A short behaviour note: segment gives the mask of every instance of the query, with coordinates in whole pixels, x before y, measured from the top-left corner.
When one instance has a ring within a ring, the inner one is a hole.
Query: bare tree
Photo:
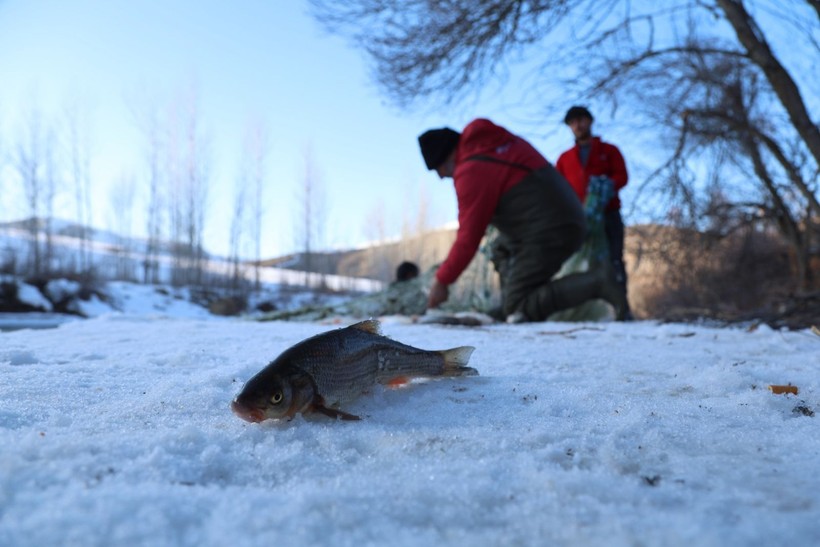
[[[15,149],[13,164],[22,183],[28,211],[27,223],[29,234],[28,276],[38,277],[46,273],[49,266],[51,229],[45,229],[45,220],[48,216],[53,203],[53,132],[44,123],[41,112],[35,106],[28,114]],[[45,242],[41,244],[41,238],[45,235]]]
[[[0,174],[3,174],[12,157],[5,141],[4,128],[3,124],[4,120],[0,117]],[[4,213],[8,213],[12,208],[11,201],[5,201],[10,198],[10,192],[7,191],[0,194],[0,208]],[[11,220],[11,218],[4,217],[0,217],[0,221],[7,220]]]
[[[373,64],[373,76],[394,101],[403,106],[415,105],[423,97],[435,96],[448,101],[461,97],[497,78],[505,76],[505,70],[500,63],[524,47],[537,44],[547,35],[560,27],[576,13],[597,14],[610,12],[621,0],[472,0],[432,2],[425,0],[310,0],[314,15],[331,31],[347,34],[366,52]]]
[[[255,289],[259,289],[261,285],[260,277],[262,222],[264,211],[264,199],[267,167],[266,162],[269,150],[267,132],[261,123],[255,123],[248,126],[242,145],[239,173],[234,190],[234,204],[230,232],[230,258],[234,288],[239,288],[240,282],[245,276],[240,265],[243,256],[247,256],[251,246],[254,259]]]
[[[230,236],[230,249],[234,286],[238,288],[240,279],[244,277],[240,267],[241,256],[246,255],[246,250],[251,246],[254,265],[254,286],[257,291],[261,288],[261,263],[262,223],[265,210],[265,189],[267,182],[267,161],[270,150],[268,130],[261,121],[254,121],[247,126],[242,145],[239,176],[236,182],[234,196],[234,205]]]
[[[438,2],[423,0],[310,0],[313,14],[329,31],[347,35],[366,52],[372,63],[373,76],[392,100],[405,107],[433,96],[449,101],[465,96],[507,75],[505,63],[520,61],[531,47],[544,61],[534,69],[543,76],[542,86],[555,85],[556,74],[566,74],[567,67],[578,67],[567,80],[572,81],[582,75],[614,92],[618,89],[598,71],[588,71],[589,54],[614,56],[626,61],[626,66],[640,64],[644,59],[663,53],[662,47],[679,47],[673,42],[667,45],[665,37],[682,36],[681,30],[696,18],[703,23],[725,22],[736,32],[742,49],[735,49],[763,71],[811,150],[815,150],[818,128],[813,124],[794,80],[772,52],[759,24],[746,8],[743,0],[691,0],[659,5],[654,2],[631,2],[627,0],[453,0]],[[817,27],[817,18],[805,23],[808,5],[818,10],[815,0],[759,2],[782,25],[797,25],[816,50],[818,45],[811,38]],[[814,153],[816,162],[820,164],[820,154]]]
[[[742,0],[716,0],[717,5],[722,11],[726,19],[735,31],[739,42],[742,46],[747,59],[761,70],[789,117],[791,123],[813,156],[816,165],[820,167],[820,129],[811,117],[796,82],[772,51],[763,32],[757,22],[749,13]],[[820,5],[814,0],[813,5],[819,16],[815,24],[815,33],[820,19]]]
[[[46,131],[45,140],[42,188],[43,206],[44,215],[42,220],[43,224],[42,228],[45,238],[45,250],[43,258],[43,264],[45,268],[44,274],[51,274],[57,266],[54,245],[54,207],[58,183],[58,174],[56,154],[56,135],[53,128],[48,127]]]
[[[424,245],[424,237],[430,229],[429,213],[430,209],[430,197],[423,185],[414,196],[408,185],[408,187],[405,203],[415,205],[415,207],[408,205],[402,209],[402,219],[401,240],[397,243],[398,254],[394,268],[402,261],[411,261],[417,264],[428,264],[433,262],[433,249]]]
[[[134,203],[136,196],[136,180],[133,174],[123,172],[111,187],[109,199],[112,213],[110,220],[113,230],[119,235],[119,244],[117,250],[116,277],[123,280],[132,281],[136,278],[133,269],[133,220]]]
[[[297,194],[299,212],[296,219],[298,224],[296,233],[298,239],[297,243],[303,255],[303,268],[306,273],[305,281],[307,285],[310,277],[309,272],[321,272],[321,265],[317,263],[316,249],[324,243],[324,232],[326,224],[325,197],[323,183],[313,155],[312,147],[308,145],[305,149],[304,156],[304,173]]]
[[[163,160],[165,145],[165,137],[159,109],[156,104],[150,104],[140,109],[134,109],[134,116],[137,124],[145,139],[144,143],[145,165],[148,194],[145,203],[146,209],[145,213],[147,238],[142,263],[143,270],[142,277],[144,283],[156,283],[160,282],[159,261],[160,248],[163,235],[163,215],[166,192],[164,190],[167,185],[164,177]]]
[[[681,55],[664,69],[656,71],[654,79],[643,76],[642,98],[655,109],[669,140],[676,143],[673,155],[656,173],[673,201],[685,205],[689,225],[721,237],[742,229],[763,223],[777,228],[794,253],[798,286],[806,287],[810,279],[809,259],[811,230],[805,223],[807,211],[818,211],[817,197],[811,190],[810,174],[805,168],[805,156],[801,156],[797,142],[788,143],[789,136],[778,132],[783,123],[771,112],[762,79],[741,57],[723,55],[718,48],[707,48],[701,43],[700,49],[712,51],[698,56]],[[709,157],[710,175],[705,186],[693,174],[697,163],[701,163]],[[675,86],[655,88],[661,80],[675,82]],[[744,179],[742,184],[731,183],[738,178]],[[660,88],[666,92],[647,91]]]
[[[73,189],[76,220],[79,230],[80,249],[79,256],[79,270],[85,274],[89,273],[91,266],[89,243],[89,233],[91,210],[91,163],[89,127],[88,119],[77,103],[68,106],[65,112],[67,135],[67,145],[70,164],[70,176]]]
[[[248,181],[252,196],[250,207],[251,213],[250,235],[253,246],[254,270],[254,281],[256,290],[261,289],[261,277],[260,266],[262,258],[261,254],[262,234],[262,224],[265,211],[267,176],[267,163],[270,150],[269,133],[265,125],[260,122],[256,122],[247,130],[245,148],[249,165]]]
[[[181,285],[202,285],[204,281],[204,253],[203,238],[210,172],[208,143],[200,124],[198,105],[194,95],[186,95],[177,102],[172,110],[168,120],[169,135],[165,167],[169,182],[169,192],[168,208],[171,239],[174,244],[172,282]]]
[[[240,287],[244,276],[241,266],[242,249],[246,230],[249,195],[247,167],[243,161],[234,189],[233,208],[229,236],[229,259],[231,271],[231,279],[232,287],[236,292]]]
[[[148,141],[147,158],[149,195],[147,205],[147,229],[148,237],[144,262],[143,277],[145,283],[159,283],[159,254],[163,231],[162,226],[163,197],[161,167],[161,140],[159,123],[157,119],[152,116],[148,130]]]
[[[186,135],[187,153],[185,185],[187,207],[186,240],[189,252],[193,260],[194,283],[201,286],[204,282],[204,264],[206,257],[203,238],[205,229],[210,180],[210,153],[208,140],[200,127],[198,109],[194,106],[189,112]]]
[[[365,218],[364,229],[365,237],[372,242],[373,252],[366,256],[371,262],[362,269],[370,273],[374,278],[384,281],[392,281],[395,265],[397,264],[395,246],[387,245],[387,232],[386,211],[384,202],[380,200],[371,207]]]

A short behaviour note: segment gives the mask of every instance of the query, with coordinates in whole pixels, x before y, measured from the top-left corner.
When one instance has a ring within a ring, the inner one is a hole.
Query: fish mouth
[[[264,412],[260,409],[256,408],[251,408],[236,400],[231,403],[231,409],[237,416],[246,421],[253,423],[257,423],[263,421],[265,418]]]

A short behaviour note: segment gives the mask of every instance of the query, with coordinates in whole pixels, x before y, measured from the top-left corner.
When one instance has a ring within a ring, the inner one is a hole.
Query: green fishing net
[[[570,274],[588,271],[592,268],[609,260],[609,248],[605,231],[604,212],[606,206],[614,195],[614,186],[612,180],[605,176],[592,176],[590,180],[584,206],[587,228],[587,234],[585,240],[580,249],[567,260],[552,279],[557,279]],[[602,300],[596,299],[585,303],[573,308],[554,313],[547,319],[553,321],[596,321],[614,317],[614,313],[611,307]]]

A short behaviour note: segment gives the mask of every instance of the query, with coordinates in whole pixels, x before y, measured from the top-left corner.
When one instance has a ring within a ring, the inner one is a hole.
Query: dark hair
[[[427,131],[418,137],[419,146],[426,165],[429,170],[435,169],[442,164],[456,147],[461,134],[449,128],[445,128],[433,129]]]
[[[586,107],[582,106],[572,106],[567,112],[564,119],[564,123],[567,124],[574,120],[586,117],[592,121],[594,118],[590,112]]]
[[[419,269],[417,265],[411,262],[404,261],[397,267],[396,274],[396,281],[406,281],[414,278],[419,275]]]

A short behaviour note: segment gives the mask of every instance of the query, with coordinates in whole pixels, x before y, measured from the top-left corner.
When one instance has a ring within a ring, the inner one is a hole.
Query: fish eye
[[[283,395],[282,392],[277,392],[272,395],[272,396],[270,400],[272,404],[277,404],[281,403],[283,399]]]

